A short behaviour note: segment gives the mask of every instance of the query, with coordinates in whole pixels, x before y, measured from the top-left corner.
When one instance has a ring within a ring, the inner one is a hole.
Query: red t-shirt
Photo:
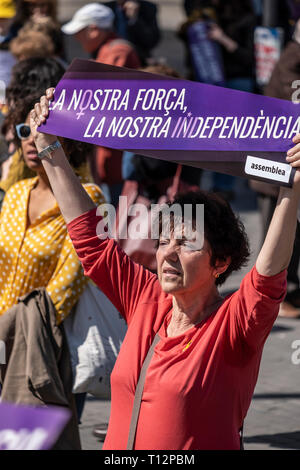
[[[206,320],[178,336],[169,338],[165,333],[172,314],[172,296],[163,292],[156,276],[131,260],[112,239],[101,240],[96,236],[97,223],[101,220],[93,209],[74,220],[67,227],[85,272],[110,299],[127,321],[128,330],[111,376],[111,415],[104,450],[126,449],[135,390],[141,367],[153,339],[158,329],[161,339],[157,345],[147,373],[136,436],[135,449],[160,450],[239,449],[239,431],[249,407],[257,379],[263,346],[278,313],[279,303],[283,300],[286,289],[286,270],[272,277],[260,276],[255,267],[245,276],[238,291],[226,297],[222,305]]]

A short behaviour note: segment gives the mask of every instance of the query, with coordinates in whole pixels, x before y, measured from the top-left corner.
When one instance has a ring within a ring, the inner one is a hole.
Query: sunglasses
[[[29,125],[24,123],[22,123],[17,125],[16,124],[16,129],[17,135],[20,140],[25,140],[29,138],[31,134],[31,130]]]

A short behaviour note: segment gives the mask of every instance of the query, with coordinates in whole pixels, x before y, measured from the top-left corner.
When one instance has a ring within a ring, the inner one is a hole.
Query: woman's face
[[[41,161],[38,156],[38,152],[31,134],[28,138],[24,139],[21,140],[21,147],[24,160],[26,165],[31,169],[38,172],[42,170],[43,168]],[[25,124],[29,126],[29,115],[28,115],[24,123]]]
[[[194,243],[184,238],[176,238],[176,231],[174,231],[169,238],[160,237],[159,244],[156,255],[158,276],[163,291],[175,295],[199,293],[204,286],[213,286],[215,282],[216,267],[211,266],[211,250],[208,241],[204,239],[203,245],[201,249]],[[182,231],[182,227],[179,229]]]

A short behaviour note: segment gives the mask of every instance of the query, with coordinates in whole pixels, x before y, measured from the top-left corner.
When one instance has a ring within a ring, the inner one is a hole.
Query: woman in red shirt
[[[127,321],[128,331],[111,377],[112,394],[110,423],[103,449],[126,449],[136,387],[142,365],[155,335],[160,335],[147,371],[133,449],[166,449],[183,450],[206,449],[240,449],[239,432],[248,409],[257,379],[263,346],[275,320],[286,289],[286,272],[293,246],[300,193],[300,172],[296,171],[293,188],[281,188],[277,207],[266,238],[255,265],[243,280],[238,291],[224,299],[220,297],[217,287],[232,271],[239,268],[247,258],[248,248],[243,229],[228,205],[214,196],[203,192],[174,200],[182,207],[189,202],[193,207],[202,202],[205,206],[204,243],[199,245],[201,234],[196,239],[179,237],[187,223],[173,218],[170,232],[165,234],[164,225],[160,223],[160,235],[157,253],[158,277],[131,261],[114,240],[106,237],[102,230],[103,220],[98,215],[94,204],[82,189],[61,149],[52,151],[52,158],[43,157],[43,164],[67,224],[75,249],[87,275],[104,291]],[[55,141],[55,137],[38,132],[37,127],[47,119],[49,100],[53,99],[53,90],[49,90],[31,113],[31,128],[37,148],[41,151]],[[300,167],[300,154],[297,144],[288,154],[287,160],[295,168]],[[294,138],[294,143],[300,143],[300,134]]]

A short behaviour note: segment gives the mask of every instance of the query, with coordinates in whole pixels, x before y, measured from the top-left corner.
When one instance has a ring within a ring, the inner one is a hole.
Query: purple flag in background
[[[193,66],[197,80],[205,83],[217,85],[225,85],[224,73],[221,53],[219,45],[214,41],[209,39],[207,34],[208,32],[210,22],[206,21],[197,21],[189,26],[187,33],[189,45]]]
[[[52,407],[36,407],[22,406],[5,403],[0,403],[0,450],[46,450],[52,448],[70,417],[70,412],[64,408]]]
[[[75,59],[56,88],[55,96],[47,123],[39,129],[47,133],[117,149],[136,151],[143,155],[244,177],[253,178],[288,186],[292,184],[294,171],[286,162],[286,152],[292,145],[292,137],[300,131],[299,105],[287,101],[210,85],[101,64],[87,60]]]

